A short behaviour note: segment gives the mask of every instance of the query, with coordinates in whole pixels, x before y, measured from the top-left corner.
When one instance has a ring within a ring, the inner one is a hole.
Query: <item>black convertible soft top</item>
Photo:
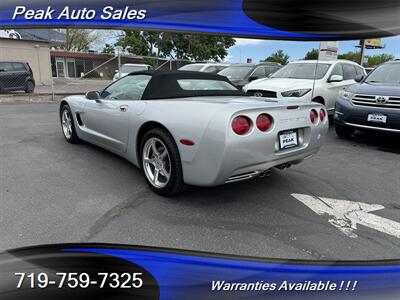
[[[241,96],[245,95],[243,92],[237,89],[229,90],[183,90],[178,83],[177,80],[184,79],[195,79],[214,80],[225,81],[234,87],[232,83],[225,77],[220,75],[201,72],[187,71],[165,71],[145,70],[147,71],[142,71],[130,73],[128,76],[139,75],[139,74],[152,76],[142,96],[143,100],[175,98],[205,96]]]

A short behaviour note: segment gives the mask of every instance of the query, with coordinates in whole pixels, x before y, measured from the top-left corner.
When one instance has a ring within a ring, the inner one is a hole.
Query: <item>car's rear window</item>
[[[0,62],[0,71],[6,72],[7,71],[11,71],[13,70],[12,63],[8,62]]]
[[[17,71],[26,71],[25,65],[22,63],[12,63],[13,67],[14,70]]]
[[[231,84],[225,81],[220,80],[202,79],[178,79],[177,81],[181,89],[188,91],[208,91],[206,90],[215,91],[233,91],[238,89]]]

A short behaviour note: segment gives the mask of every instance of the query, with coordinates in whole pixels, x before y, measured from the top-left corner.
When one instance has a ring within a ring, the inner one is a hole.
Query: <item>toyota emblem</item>
[[[389,97],[383,96],[376,96],[375,99],[376,103],[382,104],[386,103],[389,99]]]
[[[256,97],[263,97],[263,94],[260,92],[255,92],[254,95]]]

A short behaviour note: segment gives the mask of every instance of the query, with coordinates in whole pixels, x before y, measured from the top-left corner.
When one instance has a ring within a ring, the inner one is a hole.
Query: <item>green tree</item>
[[[154,38],[147,33],[139,31],[127,30],[126,29],[124,37],[119,38],[115,45],[117,46],[121,46],[123,50],[136,55],[147,56],[155,56],[153,52],[154,46]]]
[[[235,40],[232,38],[214,36],[183,34],[169,33],[160,33],[125,30],[125,36],[118,39],[116,45],[121,46],[124,50],[136,55],[148,56],[169,57],[180,59],[187,59],[199,61],[213,60],[218,61],[223,60],[228,54],[227,49],[235,44]]]
[[[103,49],[102,48],[102,53],[109,54],[114,54],[115,52],[115,47],[112,45],[106,43]]]
[[[176,44],[174,38],[173,43],[173,47],[172,51],[177,54],[177,58],[184,59],[191,59],[197,61],[207,61],[211,60],[217,62],[223,60],[227,56],[228,52],[227,50],[235,44],[235,40],[233,38],[217,36],[195,35],[188,35],[180,34],[176,36]]]
[[[358,63],[360,63],[360,58],[361,60],[360,53],[361,52],[357,52],[349,51],[349,52],[342,54],[338,55],[338,59],[344,59],[352,61]]]
[[[304,58],[306,60],[314,60],[318,59],[319,53],[319,49],[314,49],[313,47],[313,49],[307,52]]]
[[[66,29],[66,50],[71,51],[81,52],[84,51],[88,51],[94,42],[95,43],[99,38],[99,32],[95,30],[81,29]]]
[[[371,66],[376,66],[387,61],[392,60],[395,58],[393,55],[387,54],[380,54],[378,55],[368,56],[368,65]]]
[[[273,53],[264,60],[264,61],[269,62],[274,62],[279,63],[283,65],[284,65],[288,64],[290,56],[283,52],[283,50],[278,50],[274,53]]]

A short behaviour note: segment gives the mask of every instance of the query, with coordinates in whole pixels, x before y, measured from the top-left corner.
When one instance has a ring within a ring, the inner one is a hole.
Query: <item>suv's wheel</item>
[[[75,144],[79,142],[80,140],[76,132],[72,113],[71,112],[70,107],[66,104],[62,106],[60,113],[60,118],[62,131],[65,138],[69,143]]]
[[[184,189],[185,185],[183,181],[183,176],[180,155],[176,144],[171,136],[165,129],[156,128],[147,132],[144,136],[141,143],[140,150],[141,165],[144,176],[151,189],[161,195],[170,196],[179,192]]]
[[[33,93],[34,91],[35,86],[33,82],[34,81],[29,80],[29,82],[28,80],[25,86],[25,92],[28,93]]]
[[[349,138],[355,133],[355,129],[347,126],[335,123],[335,130],[338,136],[342,138]]]

